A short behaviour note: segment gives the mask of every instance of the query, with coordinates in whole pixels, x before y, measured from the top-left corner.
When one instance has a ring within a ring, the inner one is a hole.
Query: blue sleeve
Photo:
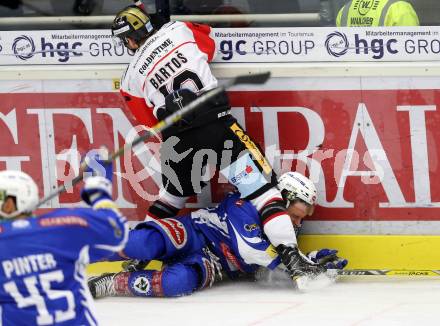
[[[258,265],[267,267],[272,269],[278,265],[280,261],[276,251],[269,241],[265,238],[261,224],[259,213],[249,201],[243,200],[234,195],[227,197],[223,203],[226,213],[230,228],[229,233],[231,240],[232,251],[248,265]]]
[[[238,220],[241,222],[243,221],[247,223],[255,223],[259,225],[261,224],[260,219],[259,213],[256,209],[249,201],[241,199],[239,194],[230,194],[221,202],[218,208],[225,211],[226,214],[230,220]]]
[[[100,206],[95,205],[95,208],[74,209],[76,215],[84,218],[87,222],[87,226],[84,231],[80,236],[83,242],[89,245],[89,249],[90,261],[93,262],[100,260],[110,255],[111,253],[121,251],[124,247],[128,238],[128,225],[125,217],[121,215],[117,209],[111,205],[114,203],[110,200],[106,203],[104,203]]]

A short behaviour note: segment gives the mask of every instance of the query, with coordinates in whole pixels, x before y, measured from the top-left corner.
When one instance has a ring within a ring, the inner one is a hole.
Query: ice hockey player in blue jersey
[[[164,296],[168,297],[185,295],[206,287],[212,285],[217,276],[222,272],[232,278],[245,274],[252,274],[261,266],[270,269],[280,266],[293,281],[308,273],[314,275],[324,272],[328,268],[343,268],[348,262],[336,256],[337,251],[325,249],[313,252],[310,257],[291,255],[292,250],[299,250],[295,248],[274,248],[263,233],[260,216],[254,206],[247,201],[240,199],[240,193],[228,194],[217,207],[197,210],[189,215],[143,222],[130,232],[126,248],[118,255],[122,257],[147,261],[155,259],[161,260],[165,263],[160,271],[142,270],[142,264],[131,264],[132,270],[114,274],[110,273],[91,278],[88,283],[93,296],[97,298],[107,296],[145,296],[149,297]],[[312,214],[316,203],[316,188],[310,180],[297,172],[288,172],[279,179],[279,188],[285,200],[288,213],[295,228],[299,230],[303,218]]]
[[[91,261],[102,259],[123,248],[128,237],[128,230],[125,217],[121,216],[111,198],[112,190],[111,167],[108,167],[106,176],[92,176],[86,179],[81,195],[82,199],[91,207],[87,208],[57,209],[39,216],[32,216],[32,210],[38,202],[38,187],[31,177],[20,171],[0,171],[0,325],[8,326],[31,325],[98,325],[90,304],[93,299],[88,290],[85,272],[86,265]]]

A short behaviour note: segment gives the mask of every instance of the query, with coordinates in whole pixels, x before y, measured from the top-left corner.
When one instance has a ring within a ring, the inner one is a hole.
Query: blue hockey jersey
[[[251,203],[245,200],[240,199],[240,193],[226,195],[226,197],[217,207],[197,210],[191,214],[192,221],[195,226],[203,235],[208,246],[220,259],[223,269],[230,274],[235,271],[248,272],[252,272],[259,266],[264,266],[273,269],[281,262],[275,249],[266,238],[262,230],[259,213]]]
[[[116,211],[108,209],[77,208],[75,209],[57,209],[47,214],[32,218],[9,221],[0,224],[0,325],[8,326],[31,325],[97,325],[93,312],[85,272],[86,265],[91,261],[97,261],[123,248],[127,239],[128,231],[125,218],[119,215]]]

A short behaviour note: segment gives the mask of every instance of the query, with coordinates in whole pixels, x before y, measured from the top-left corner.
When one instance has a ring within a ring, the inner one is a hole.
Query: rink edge
[[[303,252],[307,252],[322,248],[339,249],[339,256],[349,259],[348,269],[389,269],[398,270],[440,270],[440,236],[394,235],[302,235],[299,240],[300,247]],[[112,263],[97,263],[93,264],[88,267],[88,274],[93,275],[100,274],[106,272],[117,272],[121,270],[121,262],[114,262]],[[160,269],[161,263],[153,260],[148,267],[152,269]]]
[[[347,258],[349,262],[348,268],[353,269],[388,269],[399,270],[403,269],[414,270],[440,270],[440,236],[414,235],[308,235],[300,236],[300,248],[305,252],[307,252],[321,248],[339,249],[339,257]]]

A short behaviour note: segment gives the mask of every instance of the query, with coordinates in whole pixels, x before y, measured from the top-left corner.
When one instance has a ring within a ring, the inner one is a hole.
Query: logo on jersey
[[[176,91],[171,94],[173,98],[172,102],[176,105],[177,105],[179,109],[183,109],[184,105],[183,104],[183,99],[184,99],[180,94],[180,92]]]
[[[361,0],[356,2],[355,3],[353,9],[358,11],[359,14],[363,16],[366,15],[372,8],[374,3],[376,9],[379,2],[380,1],[366,0]]]
[[[145,61],[139,69],[139,73],[142,74],[146,71],[149,66],[154,62],[156,58],[160,58],[170,50],[169,47],[174,48],[174,43],[170,40],[172,39],[168,39],[151,51],[151,53],[145,59]],[[142,52],[149,50],[148,46],[144,46],[142,50]],[[140,57],[142,57],[142,53]]]
[[[154,220],[152,221],[162,228],[162,229],[167,235],[169,239],[176,248],[179,249],[183,248],[187,242],[187,235],[185,227],[180,221],[170,218],[166,218],[168,219]]]
[[[349,46],[349,44],[347,36],[343,33],[341,33],[336,31],[334,32],[329,34],[326,39],[325,44],[327,52],[331,55],[335,57],[339,57],[346,54],[348,50]]]
[[[205,268],[204,280],[203,280],[201,288],[204,288],[208,286],[211,286],[214,281],[215,274],[213,270],[213,266],[211,264],[209,260],[203,257],[202,260],[203,264]]]
[[[262,169],[266,174],[270,174],[272,171],[272,169],[269,163],[259,149],[255,144],[243,130],[237,123],[235,123],[230,126],[230,128],[245,146],[249,151],[252,155],[254,159],[258,162]]]
[[[235,269],[234,268],[238,270],[243,271],[243,270],[240,263],[238,259],[232,252],[232,251],[228,245],[227,245],[223,242],[221,242],[220,245],[220,249],[227,261],[230,266],[231,269]]]
[[[60,217],[52,217],[44,218],[40,219],[39,224],[39,225],[43,227],[60,226],[68,225],[75,226],[88,227],[88,221],[83,218],[76,216],[64,216]]]
[[[22,219],[18,219],[20,220],[17,220],[12,223],[12,227],[15,228],[26,228],[30,226],[30,222],[28,220]]]
[[[136,292],[140,294],[147,294],[150,290],[151,287],[149,279],[145,276],[141,275],[135,278],[132,284],[132,286],[135,291]]]
[[[34,56],[35,49],[35,44],[32,38],[25,35],[22,35],[14,39],[12,46],[12,49],[16,57],[22,60],[26,60],[29,59]]]
[[[240,182],[243,179],[249,176],[249,174],[253,172],[253,170],[252,166],[248,165],[247,164],[246,168],[235,176],[231,178],[231,182],[234,184],[236,184]]]
[[[253,232],[252,231],[260,229],[260,226],[258,224],[254,223],[252,224],[246,224],[244,225],[244,229],[249,232]]]

